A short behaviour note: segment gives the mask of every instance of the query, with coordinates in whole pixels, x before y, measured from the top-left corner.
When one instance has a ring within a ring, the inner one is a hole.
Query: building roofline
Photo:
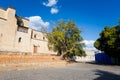
[[[9,8],[16,10],[14,7],[10,6],[9,6],[6,8],[0,7],[0,9],[5,10],[5,11]],[[17,16],[21,17],[21,18],[29,21],[30,20],[26,18],[18,15],[16,13]]]
[[[31,30],[39,32],[49,34],[47,32],[43,32],[35,29],[29,27],[30,30],[31,28]]]
[[[37,30],[29,27],[29,29],[34,30],[32,31],[43,32],[38,30]]]
[[[21,18],[29,21],[30,20],[26,18],[18,15],[16,13],[15,15]]]
[[[7,9],[10,8],[16,10],[14,7],[10,6],[9,5]]]
[[[6,9],[2,7],[0,7],[0,9],[7,11],[6,10]]]
[[[24,17],[20,16],[21,18],[29,21],[30,20]]]
[[[21,18],[29,21],[30,20],[26,18],[21,16]]]
[[[5,10],[5,11],[9,8],[16,10],[14,7],[10,6],[9,6],[6,8],[0,7],[0,9]]]

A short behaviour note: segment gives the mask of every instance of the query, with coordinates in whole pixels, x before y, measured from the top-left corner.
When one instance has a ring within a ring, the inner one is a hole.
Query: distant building
[[[85,49],[85,52],[87,56],[86,57],[82,57],[76,56],[75,59],[77,61],[84,62],[88,62],[95,61],[95,50],[89,50]]]
[[[8,7],[10,8],[4,9],[0,8],[0,51],[4,51],[19,52],[25,52],[35,54],[57,54],[51,50],[49,50],[47,46],[48,42],[46,36],[44,35],[47,35],[43,33],[36,30],[34,30],[30,28],[29,27],[29,20],[15,15],[16,14],[16,10],[14,8]]]

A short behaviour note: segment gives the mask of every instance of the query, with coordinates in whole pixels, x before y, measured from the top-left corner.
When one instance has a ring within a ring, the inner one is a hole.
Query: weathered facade
[[[29,20],[15,15],[16,11],[14,8],[8,7],[10,8],[4,9],[0,8],[0,51],[4,51],[19,52],[25,52],[35,54],[54,54],[56,53],[48,49],[48,45],[47,47],[48,42],[46,36],[45,38],[45,34],[36,30],[32,30],[34,29],[29,28]]]

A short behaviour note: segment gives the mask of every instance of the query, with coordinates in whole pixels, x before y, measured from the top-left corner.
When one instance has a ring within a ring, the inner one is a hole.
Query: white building
[[[75,59],[76,61],[83,62],[88,62],[95,61],[95,50],[85,50],[87,56],[86,57],[82,57],[76,56]]]
[[[36,54],[56,54],[56,53],[48,49],[48,44],[47,46],[48,42],[46,36],[45,36],[46,34],[33,29],[29,28],[29,20],[25,18],[20,17],[15,15],[16,14],[16,10],[14,8],[8,7],[10,8],[4,9],[0,8],[0,51],[5,51],[18,52],[22,52]]]

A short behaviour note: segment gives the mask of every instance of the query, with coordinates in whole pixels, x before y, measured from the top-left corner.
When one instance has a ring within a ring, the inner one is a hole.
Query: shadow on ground
[[[99,70],[95,70],[95,75],[96,75],[100,76],[94,79],[95,80],[120,80],[120,73],[119,75],[117,74],[112,73],[110,72]]]
[[[120,66],[120,65],[112,64],[108,64],[98,63],[94,61],[92,62],[86,62],[86,63],[95,65],[99,65],[110,66]]]

